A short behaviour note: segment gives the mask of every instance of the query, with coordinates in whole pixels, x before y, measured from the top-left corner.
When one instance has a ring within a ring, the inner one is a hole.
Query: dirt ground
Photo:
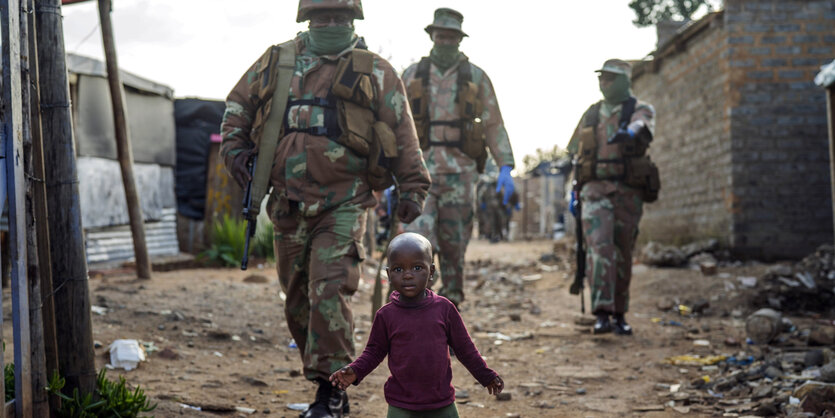
[[[585,327],[574,324],[579,314],[579,298],[567,292],[572,278],[567,250],[558,250],[556,258],[539,258],[553,252],[552,240],[493,244],[475,239],[469,247],[465,303],[461,313],[487,363],[503,377],[512,399],[501,402],[490,395],[453,359],[454,386],[469,396],[457,399],[461,417],[656,416],[711,416],[712,407],[695,404],[673,410],[668,386],[687,382],[706,374],[697,368],[667,365],[664,358],[688,353],[733,355],[743,348],[725,346],[728,336],[744,342],[743,316],[749,313],[725,284],[729,277],[760,275],[767,266],[754,264],[720,267],[718,276],[705,276],[691,269],[657,269],[635,264],[629,320],[635,330],[634,337],[592,336]],[[284,324],[282,302],[274,266],[253,265],[248,272],[222,268],[181,270],[156,274],[151,281],[140,281],[128,273],[112,271],[91,275],[90,284],[92,304],[107,311],[93,316],[94,339],[101,344],[96,350],[96,368],[106,367],[108,345],[115,339],[133,339],[152,344],[148,359],[134,371],[111,370],[111,379],[123,373],[131,385],[140,385],[158,405],[155,416],[248,416],[233,407],[253,408],[256,415],[298,417],[287,405],[312,401],[316,387],[299,375],[300,360]],[[384,362],[361,386],[349,388],[352,417],[384,417],[386,409],[382,386],[389,372]],[[353,298],[358,352],[363,348],[371,322],[370,305],[376,259],[365,263],[360,289]],[[703,298],[711,305],[701,317],[686,317],[656,308],[658,301],[672,299],[687,304]],[[710,346],[694,346],[694,340],[708,340]],[[678,321],[682,325],[664,326],[668,320]],[[5,303],[8,324],[10,303]],[[12,358],[9,346],[5,358]]]

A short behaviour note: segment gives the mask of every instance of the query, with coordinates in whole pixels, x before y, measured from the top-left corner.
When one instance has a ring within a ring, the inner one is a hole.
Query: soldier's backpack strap
[[[252,201],[259,203],[252,208],[260,208],[260,203],[266,194],[269,187],[269,178],[272,170],[274,157],[278,142],[288,100],[290,84],[295,69],[295,45],[294,41],[288,41],[273,49],[273,54],[278,53],[277,64],[277,79],[271,101],[270,111],[265,123],[259,144],[255,171],[252,181]],[[271,63],[277,60],[270,59]]]
[[[418,64],[415,76],[416,78],[421,80],[422,84],[425,88],[429,85],[431,60],[427,57],[422,57]]]
[[[458,69],[457,80],[458,92],[460,93],[463,86],[472,81],[472,67],[468,60],[469,59],[464,59],[459,65]],[[458,97],[456,97],[456,102],[458,101]]]

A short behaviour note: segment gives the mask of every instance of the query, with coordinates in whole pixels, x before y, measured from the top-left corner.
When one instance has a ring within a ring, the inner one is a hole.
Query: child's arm
[[[353,384],[357,385],[380,364],[387,354],[389,349],[388,334],[384,316],[379,310],[374,319],[368,341],[362,354],[349,365],[339,370],[330,376],[330,380],[334,386],[339,386],[344,390],[348,385]]]
[[[346,366],[341,369],[333,373],[330,377],[330,382],[335,386],[344,391],[346,388],[357,380],[357,376],[353,369],[349,366]]]
[[[479,383],[488,388],[491,394],[500,392],[504,385],[503,382],[496,372],[489,368],[475,346],[458,311],[452,305],[447,315],[448,333],[449,345],[453,348],[456,357],[468,370],[471,374]]]

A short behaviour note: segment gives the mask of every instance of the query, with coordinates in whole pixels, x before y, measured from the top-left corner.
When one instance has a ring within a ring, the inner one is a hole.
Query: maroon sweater
[[[413,306],[400,301],[398,291],[393,292],[388,303],[378,310],[373,323],[368,342],[362,355],[349,365],[357,374],[356,385],[377,367],[387,355],[391,374],[384,386],[385,399],[390,405],[410,410],[428,410],[440,408],[453,403],[455,399],[450,358],[447,346],[451,346],[459,360],[482,385],[488,386],[498,375],[486,365],[470,337],[460,315],[453,304],[447,299],[427,289],[427,297]]]

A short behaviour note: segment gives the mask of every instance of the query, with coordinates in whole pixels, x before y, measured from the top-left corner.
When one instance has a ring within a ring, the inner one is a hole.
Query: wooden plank
[[[830,158],[831,180],[831,196],[833,204],[833,238],[835,238],[835,85],[827,88],[827,106],[828,124],[829,140]]]
[[[8,194],[10,237],[9,241],[12,281],[12,301],[15,371],[15,411],[17,416],[27,417],[32,416],[32,401],[29,310],[26,252],[27,248],[25,224],[25,182],[23,162],[23,111],[21,77],[20,6],[19,0],[0,0],[0,14],[2,18],[3,68],[3,98],[2,115],[5,153],[6,159],[6,178]]]
[[[8,418],[14,418],[15,416],[15,400],[11,400],[5,403],[5,407],[0,410],[1,415],[4,411],[5,413],[5,417]]]
[[[42,389],[48,385],[46,367],[42,310],[41,271],[48,268],[48,263],[41,264],[39,258],[39,240],[36,223],[36,185],[43,186],[42,178],[35,175],[34,148],[35,130],[40,140],[40,126],[39,109],[32,106],[33,102],[39,104],[39,100],[32,98],[39,93],[33,86],[37,81],[37,61],[32,59],[34,39],[30,34],[33,18],[31,11],[34,7],[34,0],[20,0],[20,25],[21,93],[23,116],[23,130],[22,147],[25,194],[26,273],[28,293],[30,351],[24,354],[30,360],[31,380],[29,384],[32,396],[30,411],[33,417],[49,417],[49,393]]]
[[[98,0],[98,6],[111,99],[114,121],[114,128],[116,136],[117,154],[121,169],[127,206],[132,232],[138,277],[142,279],[151,279],[151,266],[145,239],[145,232],[140,200],[136,187],[133,168],[133,157],[130,138],[127,126],[127,110],[125,106],[125,98],[124,87],[121,83],[112,24],[110,13],[111,13],[111,0]]]

